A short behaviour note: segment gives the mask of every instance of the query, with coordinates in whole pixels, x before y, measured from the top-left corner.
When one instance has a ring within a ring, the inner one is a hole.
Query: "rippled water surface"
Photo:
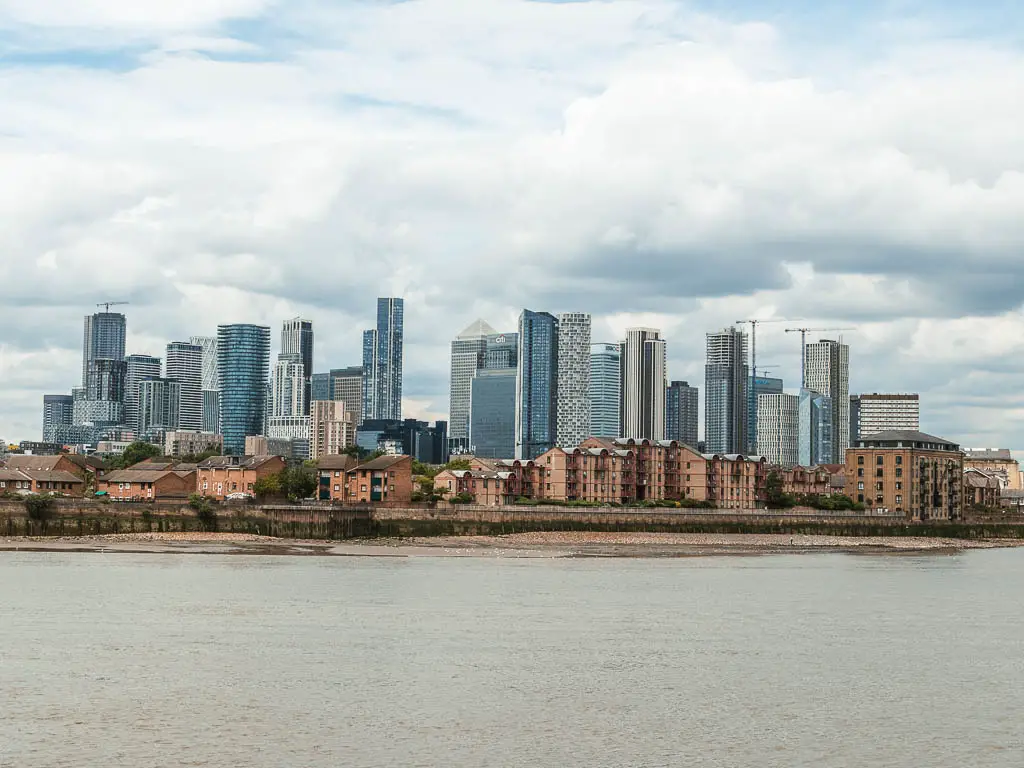
[[[1014,766],[1024,763],[1024,549],[945,556],[874,557],[831,555],[661,560],[533,560],[0,553],[0,766],[142,767],[535,766]]]

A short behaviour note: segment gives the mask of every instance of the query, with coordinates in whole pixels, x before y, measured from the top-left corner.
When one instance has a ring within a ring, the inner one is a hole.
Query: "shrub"
[[[55,515],[55,506],[52,497],[45,495],[33,495],[25,498],[24,503],[28,517],[33,521],[39,523],[44,530],[49,522]]]

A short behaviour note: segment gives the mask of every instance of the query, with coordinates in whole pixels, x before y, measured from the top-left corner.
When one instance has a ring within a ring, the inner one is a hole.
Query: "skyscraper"
[[[832,452],[828,463],[841,464],[845,462],[845,451],[850,446],[849,393],[849,347],[840,341],[830,340],[822,340],[816,343],[807,344],[805,351],[805,379],[802,385],[805,389],[828,396],[831,401]]]
[[[139,437],[145,436],[162,440],[165,432],[177,430],[180,419],[180,405],[182,401],[181,382],[176,379],[164,378],[148,378],[139,383]]]
[[[789,468],[799,463],[799,396],[778,392],[761,394],[758,398],[757,437],[757,454],[766,457],[770,463]]]
[[[920,400],[918,394],[872,394],[850,395],[850,439],[851,445],[862,437],[889,431],[920,431]]]
[[[832,402],[830,397],[803,388],[800,393],[799,414],[798,460],[800,465],[808,467],[832,463],[833,447]]]
[[[190,343],[202,348],[202,404],[203,412],[202,431],[206,432],[215,433],[219,431],[219,403],[217,361],[217,341],[215,337],[199,336],[190,337]]]
[[[691,387],[687,381],[672,381],[668,388],[666,396],[666,439],[678,441],[695,448],[698,442],[698,425],[699,391],[697,387]]]
[[[58,395],[43,395],[42,441],[50,443],[59,442],[57,438],[63,428],[73,424],[73,406],[74,400],[71,395],[56,394]]]
[[[620,438],[621,360],[621,344],[598,343],[591,345],[590,358],[591,373],[590,386],[591,432],[594,436],[608,438]]]
[[[516,458],[533,459],[552,448],[556,440],[558,369],[557,362],[558,336],[557,319],[549,313],[524,310],[520,315],[518,328],[519,340],[515,404]]]
[[[487,337],[497,332],[482,319],[478,319],[464,330],[450,343],[450,378],[449,437],[456,445],[467,440],[469,431],[469,415],[471,382],[474,375],[484,364]]]
[[[276,417],[288,417],[303,416],[305,409],[306,385],[305,370],[299,354],[283,352],[279,354],[273,370],[271,416]]]
[[[139,402],[141,381],[161,377],[161,358],[142,354],[133,354],[126,357],[126,368],[124,410],[124,422],[127,427],[136,432],[140,431],[139,418]]]
[[[94,360],[103,359],[123,361],[125,356],[126,318],[123,313],[101,312],[86,316],[84,322],[83,363],[82,385],[87,388],[90,363]]]
[[[330,374],[330,387],[328,399],[345,402],[346,411],[352,414],[357,428],[360,422],[363,385],[363,368],[359,366],[352,366],[341,369],[331,369]]]
[[[558,316],[556,423],[556,445],[565,448],[577,448],[590,434],[590,371],[591,315],[584,313],[563,313]]]
[[[718,332],[706,334],[705,404],[706,449],[708,453],[721,454],[740,454],[748,452],[748,411],[749,367],[747,363],[747,334],[731,326]]]
[[[300,318],[294,318],[283,323],[281,338],[281,355],[297,355],[303,367],[303,388],[301,414],[296,415],[308,415],[311,398],[310,384],[313,373],[314,335],[312,321]]]
[[[484,458],[513,458],[515,454],[516,414],[516,367],[478,370],[471,383],[471,396],[469,450],[476,456]]]
[[[327,455],[339,455],[348,447],[355,444],[357,421],[356,413],[350,410],[351,406],[340,401],[328,400],[324,401],[314,400],[311,407],[310,450],[310,458],[316,460]]]
[[[181,402],[179,406],[178,424],[177,429],[184,431],[202,431],[204,418],[203,407],[203,347],[185,342],[171,342],[166,346],[165,377],[180,381]]]
[[[495,334],[488,336],[485,341],[484,363],[482,367],[489,370],[500,369],[515,369],[518,364],[519,336],[517,332]]]
[[[757,403],[760,394],[778,394],[784,392],[784,381],[780,378],[758,376],[752,379],[753,387],[748,386],[748,425],[747,429],[748,441],[751,444],[748,453],[759,453],[758,442],[758,432],[757,425],[759,416]]]
[[[661,440],[665,438],[665,401],[667,388],[666,371],[666,343],[660,336],[660,330],[649,328],[628,328],[622,348],[620,365],[621,375],[621,421],[620,436],[625,438]]]
[[[246,436],[263,434],[269,367],[270,333],[269,327],[244,324],[232,324],[218,326],[218,368],[220,399],[220,420],[226,454],[240,455],[244,452]]]
[[[363,419],[401,419],[402,403],[403,373],[404,300],[400,298],[377,298],[377,327],[373,330],[364,331],[363,340]]]

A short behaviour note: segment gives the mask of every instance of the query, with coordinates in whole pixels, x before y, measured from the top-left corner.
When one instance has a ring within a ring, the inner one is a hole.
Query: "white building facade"
[[[591,429],[590,421],[591,315],[584,313],[563,313],[558,316],[557,386],[556,445],[565,448],[576,447],[588,437]]]
[[[770,463],[788,467],[796,466],[799,462],[799,414],[800,396],[782,393],[771,393],[758,395],[757,453],[767,458]]]

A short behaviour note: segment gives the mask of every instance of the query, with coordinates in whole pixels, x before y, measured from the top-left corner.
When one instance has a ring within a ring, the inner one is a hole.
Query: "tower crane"
[[[801,379],[800,386],[802,390],[806,385],[806,334],[809,332],[826,332],[855,331],[855,328],[845,327],[847,328],[789,328],[785,329],[785,333],[792,333],[799,332],[801,335]]]
[[[107,314],[111,306],[126,305],[130,303],[126,301],[109,301],[107,302],[101,302],[96,304],[97,307],[104,307]]]
[[[739,325],[750,325],[751,329],[751,370],[750,393],[752,394],[756,387],[756,365],[757,367],[756,354],[757,349],[756,340],[756,331],[758,324],[767,323],[792,322],[783,318],[776,318],[774,319],[748,319],[735,321]],[[757,402],[755,397],[753,401],[752,423],[756,425],[757,421]],[[748,441],[755,438],[748,435]]]

